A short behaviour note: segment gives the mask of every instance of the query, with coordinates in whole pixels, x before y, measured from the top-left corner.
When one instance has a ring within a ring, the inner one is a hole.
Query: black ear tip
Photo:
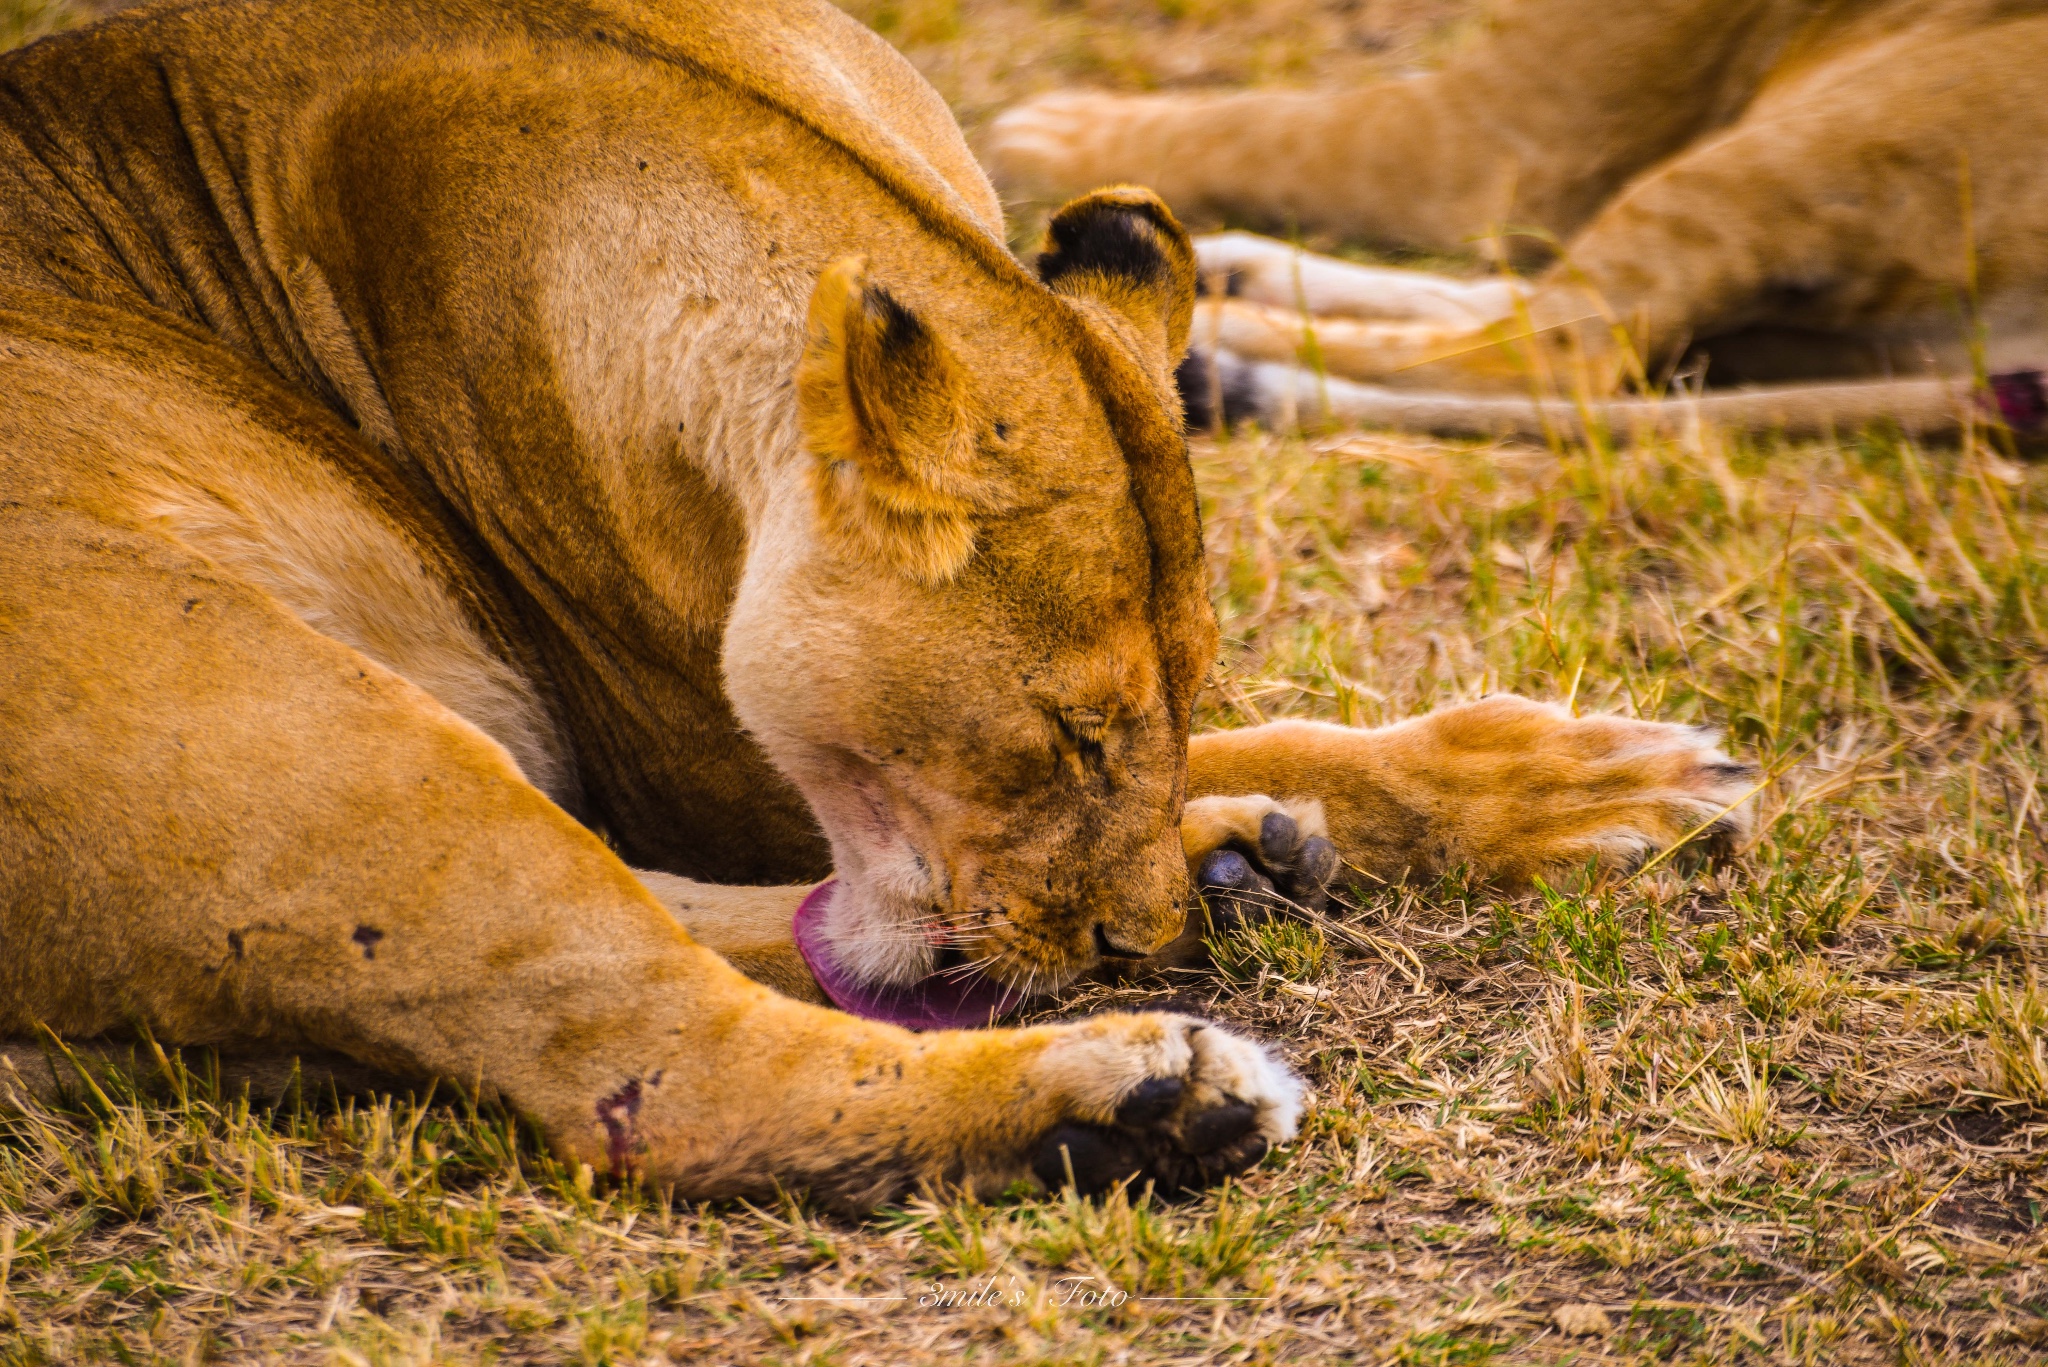
[[[1037,272],[1044,283],[1051,286],[1067,275],[1085,271],[1146,282],[1160,281],[1172,273],[1167,244],[1170,221],[1162,205],[1150,197],[1104,195],[1091,197],[1060,210],[1048,225],[1048,246],[1037,258]]]
[[[923,324],[914,313],[885,288],[870,284],[862,293],[862,303],[869,316],[877,326],[886,345],[895,345],[914,341],[924,334]]]

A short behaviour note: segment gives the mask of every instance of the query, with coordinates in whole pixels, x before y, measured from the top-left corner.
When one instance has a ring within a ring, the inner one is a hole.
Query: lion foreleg
[[[822,1004],[827,1000],[796,948],[792,927],[797,908],[816,884],[760,887],[705,884],[660,871],[635,870],[635,876],[698,942],[716,951],[746,975],[800,1000]]]
[[[1284,1069],[1256,1046],[1198,1022],[1164,1015],[1109,1015],[1067,1025],[918,1035],[754,990],[759,995],[720,1022],[718,1057],[679,1057],[676,1067],[640,1066],[600,1099],[574,1150],[585,1161],[637,1169],[688,1196],[725,1196],[802,1185],[835,1205],[862,1209],[925,1182],[954,1185],[991,1197],[1018,1182],[1045,1188],[1074,1182],[1094,1191],[1130,1175],[1175,1190],[1242,1166],[1292,1132],[1300,1093]],[[1217,1124],[1228,1138],[1217,1144],[1208,1127]]]
[[[1606,716],[1576,718],[1557,706],[1501,695],[1374,730],[1295,720],[1196,736],[1190,745],[1190,810],[1212,795],[1265,794],[1275,810],[1296,799],[1317,799],[1340,855],[1356,872],[1377,880],[1433,876],[1461,866],[1507,886],[1563,877],[1590,866],[1626,869],[1688,837],[1711,847],[1730,843],[1747,829],[1746,799],[1754,792],[1754,772],[1717,750],[1714,736],[1695,728]],[[1191,862],[1203,853],[1190,845]]]

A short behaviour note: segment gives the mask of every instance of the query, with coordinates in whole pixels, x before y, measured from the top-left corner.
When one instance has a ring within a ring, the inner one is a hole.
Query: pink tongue
[[[1022,996],[980,975],[966,975],[966,983],[936,973],[906,987],[861,982],[835,962],[823,930],[824,915],[838,886],[834,878],[823,883],[804,899],[794,918],[794,939],[805,963],[832,1002],[850,1014],[916,1030],[955,1029],[989,1026],[1022,1004]]]

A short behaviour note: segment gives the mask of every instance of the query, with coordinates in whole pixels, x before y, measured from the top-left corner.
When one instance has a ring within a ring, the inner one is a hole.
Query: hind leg
[[[1403,390],[1526,392],[1533,370],[1523,314],[1530,287],[1512,276],[1465,280],[1419,271],[1369,267],[1307,252],[1275,239],[1235,231],[1199,238],[1195,243],[1208,297],[1199,302],[1180,382],[1195,427],[1247,418],[1283,426],[1328,407],[1340,415],[1344,407],[1328,381],[1357,381]]]
[[[2048,19],[2026,17],[1956,33],[1929,31],[1869,43],[1765,92],[1734,126],[1694,145],[1622,185],[1570,242],[1563,259],[1529,289],[1510,333],[1527,323],[1542,340],[1507,367],[1571,394],[1583,372],[1593,397],[1635,372],[1655,373],[1695,343],[1704,343],[1715,375],[1741,380],[1836,379],[1923,371],[1930,361],[1949,374],[1969,373],[1968,334],[1957,309],[1972,296],[1971,259],[1991,370],[2021,376],[2048,363],[2047,185],[2026,150],[2048,137],[2048,107],[2034,96],[2040,64],[2048,59]],[[1242,413],[1274,422],[1319,405],[1317,372],[1386,385],[1452,391],[1499,387],[1493,368],[1509,353],[1486,347],[1484,337],[1420,336],[1413,324],[1354,320],[1360,309],[1333,307],[1345,292],[1334,287],[1307,309],[1254,292],[1221,305],[1208,325],[1225,383],[1209,382]],[[1358,395],[1350,407],[1398,419],[1404,407],[1387,396]],[[2001,398],[2008,419],[2028,426],[2032,410]],[[1615,347],[1615,325],[1628,330],[1633,357]],[[1965,232],[1965,179],[1974,216]]]
[[[1763,96],[1735,126],[1629,183],[1586,227],[1544,281],[1539,311],[1563,314],[1581,289],[1638,333],[1640,349],[1656,361],[1697,340],[1755,328],[1791,329],[1821,339],[1813,375],[1844,353],[1890,370],[1919,369],[1930,353],[1948,369],[1968,368],[1959,308],[1971,292],[1966,267],[1974,251],[1984,319],[1991,329],[1992,367],[2040,364],[2048,270],[2048,180],[2038,174],[2033,152],[2048,135],[2048,109],[2038,97],[2040,64],[2048,60],[2048,19],[2033,16],[1953,34],[1909,34],[1867,45]],[[1965,223],[1966,187],[1975,220]]]

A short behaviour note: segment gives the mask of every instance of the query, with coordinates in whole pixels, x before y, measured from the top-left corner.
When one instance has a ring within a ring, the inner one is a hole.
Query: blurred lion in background
[[[1199,355],[1182,379],[1192,405],[1276,419],[1320,402],[1336,416],[1483,432],[1574,420],[1616,386],[1651,391],[1676,374],[1743,389],[1708,391],[1694,411],[1740,424],[1813,430],[1885,415],[1919,431],[1956,423],[1970,375],[1987,376],[1996,416],[2024,432],[2048,421],[2038,369],[2048,357],[2048,180],[2039,151],[2048,134],[2048,4],[2035,0],[1651,0],[1620,7],[1589,0],[1507,0],[1474,40],[1433,73],[1336,90],[1145,96],[1060,92],[1015,107],[991,124],[979,150],[1002,190],[1035,198],[1122,180],[1147,184],[1187,216],[1328,233],[1389,248],[1488,253],[1542,273],[1477,280],[1355,266],[1238,232],[1199,241],[1204,272],[1225,285],[1195,328]],[[1531,380],[1579,401],[1531,406]],[[1657,408],[1639,399],[1609,404],[1610,417]]]

